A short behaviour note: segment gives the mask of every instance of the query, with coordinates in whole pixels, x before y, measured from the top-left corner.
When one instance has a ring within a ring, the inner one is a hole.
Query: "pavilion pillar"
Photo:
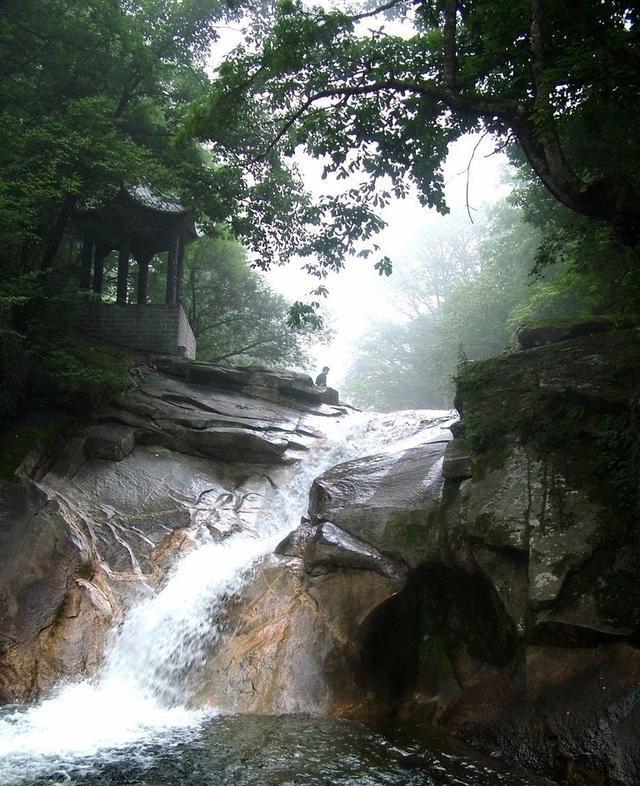
[[[89,290],[91,287],[91,277],[93,260],[94,244],[93,238],[89,236],[85,236],[83,242],[81,257],[81,262],[80,279],[79,284],[81,289]]]
[[[103,290],[103,281],[104,261],[110,250],[109,246],[103,242],[97,242],[95,247],[94,260],[93,287],[93,291],[97,294],[101,295]]]
[[[183,300],[184,288],[184,269],[185,249],[186,245],[184,236],[181,232],[178,241],[176,271],[175,300],[174,302],[181,305]]]
[[[138,256],[138,275],[137,298],[137,302],[139,305],[143,305],[147,303],[147,295],[148,273],[152,254],[145,252]]]
[[[176,303],[176,281],[177,263],[179,239],[177,235],[172,242],[168,251],[167,268],[166,293],[165,303],[169,305]]]
[[[123,304],[127,303],[129,269],[130,251],[129,240],[123,240],[120,246],[118,262],[117,291],[116,302]]]

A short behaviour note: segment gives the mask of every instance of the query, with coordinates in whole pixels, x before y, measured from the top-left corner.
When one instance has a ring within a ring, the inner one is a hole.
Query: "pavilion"
[[[186,245],[198,237],[191,211],[176,201],[159,194],[145,185],[121,190],[115,198],[100,206],[82,210],[74,222],[74,233],[83,239],[81,258],[80,287],[103,295],[104,279],[104,260],[115,249],[118,253],[116,302],[98,302],[88,309],[80,320],[79,329],[87,335],[139,350],[165,354],[177,354],[195,358],[195,339],[182,305],[184,286],[184,257]],[[167,273],[164,303],[148,304],[148,280],[150,264],[154,256],[167,253]],[[137,261],[137,283],[134,296],[130,296],[130,270],[132,258]]]

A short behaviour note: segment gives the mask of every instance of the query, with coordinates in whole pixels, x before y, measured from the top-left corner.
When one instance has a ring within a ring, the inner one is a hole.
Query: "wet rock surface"
[[[450,442],[441,422],[426,438],[411,438],[331,468],[312,483],[307,517],[255,569],[239,591],[227,598],[219,633],[200,670],[191,703],[241,712],[398,719],[451,734],[569,784],[640,784],[640,574],[638,570],[638,455],[637,392],[640,388],[640,348],[635,330],[607,330],[469,365],[460,378],[457,403],[462,417]],[[99,660],[107,632],[132,602],[160,584],[178,555],[201,541],[256,527],[268,512],[272,488],[289,480],[297,462],[322,437],[323,425],[345,412],[303,375],[218,368],[171,358],[144,372],[138,389],[92,424],[111,446],[121,443],[110,435],[134,434],[133,450],[87,447],[87,428],[74,434],[53,463],[33,462],[31,477],[4,487],[0,520],[0,692],[4,701],[37,696],[59,680],[92,672]]]
[[[316,479],[310,492],[309,516],[277,546],[275,555],[268,558],[236,599],[229,612],[227,637],[209,656],[196,701],[239,712],[297,712],[348,717],[384,717],[395,712],[414,673],[409,635],[411,609],[406,610],[406,642],[395,628],[385,646],[379,638],[378,621],[395,609],[397,596],[408,586],[412,566],[426,558],[437,545],[437,513],[442,493],[441,465],[449,431],[436,423],[421,442],[337,465]]]
[[[471,366],[461,381],[458,403],[463,417],[449,446],[441,439],[344,463],[319,476],[312,487],[308,517],[285,539],[235,601],[225,642],[210,657],[198,700],[245,712],[304,712],[351,717],[395,717],[443,731],[569,784],[640,784],[640,575],[638,568],[635,396],[640,388],[640,350],[634,330],[584,335],[558,346],[540,347]]]
[[[640,581],[637,530],[638,511],[637,430],[634,414],[640,375],[640,348],[635,330],[611,330],[605,333],[589,329],[558,345],[542,346],[468,367],[461,377],[457,403],[463,419],[451,448],[469,456],[472,465],[466,479],[451,472],[445,486],[442,514],[443,547],[451,577],[471,577],[492,602],[483,615],[485,626],[493,625],[493,641],[503,638],[502,652],[492,654],[482,640],[480,627],[469,618],[466,632],[445,616],[436,626],[426,618],[438,594],[430,589],[421,627],[440,643],[441,665],[428,667],[429,679],[413,696],[416,713],[421,705],[433,714],[434,723],[488,747],[496,746],[527,766],[542,769],[566,783],[631,784],[640,782],[640,694],[638,687],[640,628]]]
[[[140,384],[124,400],[104,411],[96,423],[75,428],[51,459],[27,460],[21,480],[1,486],[0,496],[0,701],[20,701],[40,696],[57,683],[91,674],[100,662],[107,634],[131,604],[154,590],[180,553],[207,539],[219,540],[239,530],[254,530],[267,512],[274,488],[286,481],[296,463],[323,435],[323,425],[345,414],[342,408],[323,403],[326,398],[305,375],[258,370],[231,370],[171,359],[162,372],[162,362],[141,371]]]

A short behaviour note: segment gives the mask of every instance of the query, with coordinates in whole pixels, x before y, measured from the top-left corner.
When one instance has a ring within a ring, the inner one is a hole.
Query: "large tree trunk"
[[[40,266],[42,270],[47,270],[52,266],[56,256],[63,236],[66,230],[72,215],[74,204],[74,199],[70,196],[66,196],[56,218],[50,229],[44,242],[44,246],[40,262]]]

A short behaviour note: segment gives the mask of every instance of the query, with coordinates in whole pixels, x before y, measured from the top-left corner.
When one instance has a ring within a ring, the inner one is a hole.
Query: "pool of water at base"
[[[504,766],[498,761],[440,743],[425,743],[403,728],[375,728],[355,721],[321,720],[297,716],[272,717],[252,716],[216,716],[205,719],[193,727],[165,731],[156,737],[120,748],[102,750],[87,757],[63,757],[51,755],[32,761],[27,755],[20,761],[0,762],[0,772],[11,773],[10,783],[23,786],[214,786],[547,786],[551,782]],[[87,718],[87,723],[99,723],[99,718]]]

